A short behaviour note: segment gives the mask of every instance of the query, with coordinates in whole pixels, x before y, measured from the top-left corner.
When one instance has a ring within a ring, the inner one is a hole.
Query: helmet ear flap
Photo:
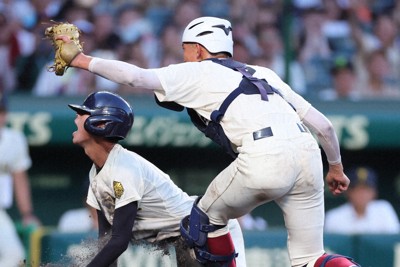
[[[112,118],[102,115],[90,115],[86,120],[84,124],[84,126],[85,130],[94,135],[99,136],[105,137],[109,135],[113,130],[113,126],[114,127],[116,123],[121,122],[123,121],[118,118],[112,116]],[[100,127],[98,127],[102,124],[104,124]]]
[[[91,134],[98,136],[103,136],[105,132],[106,127],[100,128],[102,127],[98,127],[99,121],[98,119],[93,116],[89,116],[86,120],[84,124],[84,126],[85,130]]]

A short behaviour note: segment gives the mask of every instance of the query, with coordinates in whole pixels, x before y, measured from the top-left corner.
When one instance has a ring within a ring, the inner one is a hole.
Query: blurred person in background
[[[396,83],[396,79],[393,74],[390,64],[387,57],[386,58],[385,53],[383,49],[379,49],[366,53],[364,56],[362,65],[357,65],[357,67],[365,68],[366,72],[366,76],[361,76],[359,72],[357,74],[357,82],[360,88],[360,95],[362,99],[369,99],[373,100],[378,99],[400,99],[400,88]]]
[[[284,47],[281,32],[280,34],[279,30],[276,25],[259,25],[258,32],[258,39],[259,45],[262,51],[260,56],[256,58],[254,64],[264,66],[271,69],[277,73],[280,77],[280,78],[285,80],[286,76],[285,72],[286,70],[286,60],[284,52]],[[306,81],[305,72],[302,67],[300,63],[295,59],[289,63],[289,75],[290,79],[288,82],[291,87],[300,95],[304,95],[307,93],[306,86]]]
[[[13,32],[15,25],[10,21],[5,12],[5,10],[0,10],[0,25],[1,29],[0,34],[0,56],[1,60],[0,63],[0,92],[8,93],[14,90],[16,83],[15,71],[14,67],[16,58],[19,53],[18,41],[16,36]]]
[[[29,155],[28,146],[25,136],[21,133],[6,127],[7,113],[8,112],[7,101],[4,94],[0,93],[0,230],[0,266],[13,267],[23,262],[26,256],[23,244],[19,236],[14,223],[7,211],[13,204],[14,192],[17,206],[20,213],[23,226],[37,226],[41,223],[34,214],[31,199],[30,185],[27,171],[31,165],[31,159]]]
[[[159,44],[160,50],[159,49],[160,55],[159,54],[161,64],[159,65],[161,66],[179,63],[182,57],[182,51],[180,47],[181,30],[175,25],[171,23],[165,25],[160,37],[160,46]]]
[[[324,101],[347,100],[360,100],[360,90],[357,82],[357,78],[355,72],[353,64],[350,59],[343,56],[338,56],[333,60],[331,69],[332,81],[332,87],[324,89],[319,92],[319,99]]]
[[[123,45],[128,50],[127,53],[131,55],[118,56],[127,61],[132,60],[136,60],[136,57],[140,56],[142,58],[142,62],[141,66],[150,68],[158,65],[157,58],[157,41],[151,21],[145,16],[145,7],[138,4],[127,3],[120,6],[115,15],[116,21],[115,30]],[[137,46],[137,52],[133,53],[129,50],[131,45]]]
[[[331,83],[330,70],[330,64],[333,54],[332,50],[329,43],[328,38],[323,31],[323,26],[327,19],[326,9],[320,1],[310,1],[314,3],[309,6],[302,7],[299,12],[301,13],[300,21],[302,25],[299,30],[299,36],[297,52],[298,52],[298,59],[305,73],[307,89],[308,90],[307,94],[310,96],[316,97],[320,89],[327,87]]]
[[[173,9],[173,14],[171,23],[173,23],[178,28],[180,36],[181,36],[185,28],[189,22],[195,18],[200,16],[202,14],[201,11],[201,6],[200,1],[180,1],[180,3],[176,5],[174,11]]]
[[[398,234],[400,229],[400,225],[398,217],[393,207],[388,201],[381,199],[377,199],[378,195],[378,175],[373,168],[361,166],[349,170],[348,176],[351,182],[348,190],[346,193],[347,199],[347,203],[333,209],[329,210],[326,214],[325,231],[330,233],[351,234]]]
[[[342,55],[348,58],[352,58],[354,56],[356,49],[356,43],[352,36],[351,25],[349,21],[349,5],[350,5],[349,1],[333,0],[323,0],[323,5],[324,3],[326,13],[326,17],[324,22],[322,26],[322,30],[324,37],[328,39],[328,43],[332,51],[334,57]]]
[[[370,26],[367,30],[362,28],[357,21],[352,20],[352,27],[353,35],[357,48],[356,52],[357,75],[361,77],[364,80],[368,80],[370,74],[368,68],[368,58],[377,51],[378,51],[385,60],[386,67],[385,68],[385,77],[386,81],[391,83],[398,87],[400,83],[400,55],[399,51],[400,47],[399,43],[400,37],[398,29],[392,14],[387,11],[380,13],[374,12]]]

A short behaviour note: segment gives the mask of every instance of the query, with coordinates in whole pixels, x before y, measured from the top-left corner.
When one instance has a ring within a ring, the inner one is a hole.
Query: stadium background
[[[72,145],[71,138],[74,127],[73,121],[74,115],[67,107],[68,103],[81,103],[85,95],[40,97],[32,94],[32,82],[28,76],[23,77],[25,72],[19,72],[19,86],[9,94],[10,106],[9,126],[25,132],[29,142],[33,165],[29,171],[36,215],[41,219],[44,227],[39,229],[20,228],[18,213],[15,206],[9,211],[18,226],[27,248],[29,258],[42,262],[55,262],[61,259],[70,243],[78,243],[87,234],[77,235],[62,235],[57,232],[56,227],[61,214],[68,210],[83,207],[83,193],[82,186],[91,164],[80,148]],[[201,194],[214,176],[231,160],[200,134],[190,123],[185,113],[174,113],[157,107],[152,96],[139,94],[128,94],[127,96],[135,111],[136,121],[132,132],[124,143],[127,147],[139,153],[168,173],[179,186],[190,194]],[[379,197],[390,201],[400,216],[400,179],[400,100],[346,100],[326,101],[319,99],[312,93],[304,96],[331,119],[339,135],[343,160],[346,167],[362,164],[374,167],[379,175]],[[400,236],[328,236],[327,243],[333,250],[356,257],[365,266],[400,267],[397,253]],[[269,262],[270,266],[286,266],[276,257],[284,258],[285,233],[281,231],[283,225],[282,216],[274,204],[269,204],[255,209],[254,215],[261,216],[269,223],[269,230],[261,233],[245,233],[245,239],[250,248],[248,258],[260,260],[262,266],[267,266],[265,262]],[[279,22],[284,38],[285,57],[286,63],[292,59],[291,38],[289,26],[293,21],[292,12],[283,12]],[[224,13],[226,5],[237,1],[191,1],[203,4],[202,12],[210,12],[216,15]],[[147,14],[153,18],[158,17],[157,29],[161,29],[166,13],[162,7],[153,9]],[[345,201],[343,197],[333,197],[327,192],[326,197],[326,208],[329,209]],[[390,5],[391,1],[367,1],[371,8],[379,9]],[[286,9],[291,1],[254,1],[260,4],[281,2]],[[288,82],[297,79],[286,72],[283,78]],[[83,1],[60,1],[66,3]],[[164,1],[178,3],[183,1]],[[258,252],[252,248],[261,248]],[[28,57],[27,61],[36,59]],[[258,266],[252,262],[251,267]],[[103,3],[108,1],[97,1]]]

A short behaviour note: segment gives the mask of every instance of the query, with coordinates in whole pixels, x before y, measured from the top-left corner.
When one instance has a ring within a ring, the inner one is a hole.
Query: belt
[[[273,136],[273,133],[271,127],[267,127],[253,132],[253,139],[256,140]],[[305,133],[309,133],[309,131],[306,126],[301,123],[296,123],[300,131],[301,132]]]
[[[256,131],[253,132],[253,138],[254,140],[258,140],[264,138],[273,136],[273,133],[271,127],[267,127],[260,130]]]

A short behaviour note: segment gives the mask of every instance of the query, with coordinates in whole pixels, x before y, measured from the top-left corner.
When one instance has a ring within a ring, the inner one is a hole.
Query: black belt
[[[260,130],[256,131],[253,132],[253,138],[254,140],[258,140],[264,138],[273,136],[273,133],[271,127],[267,127]]]
[[[267,127],[253,132],[253,139],[256,140],[273,136],[273,133],[271,127]],[[306,126],[301,123],[297,123],[298,129],[299,127],[300,132],[308,133],[309,131],[306,127]]]

